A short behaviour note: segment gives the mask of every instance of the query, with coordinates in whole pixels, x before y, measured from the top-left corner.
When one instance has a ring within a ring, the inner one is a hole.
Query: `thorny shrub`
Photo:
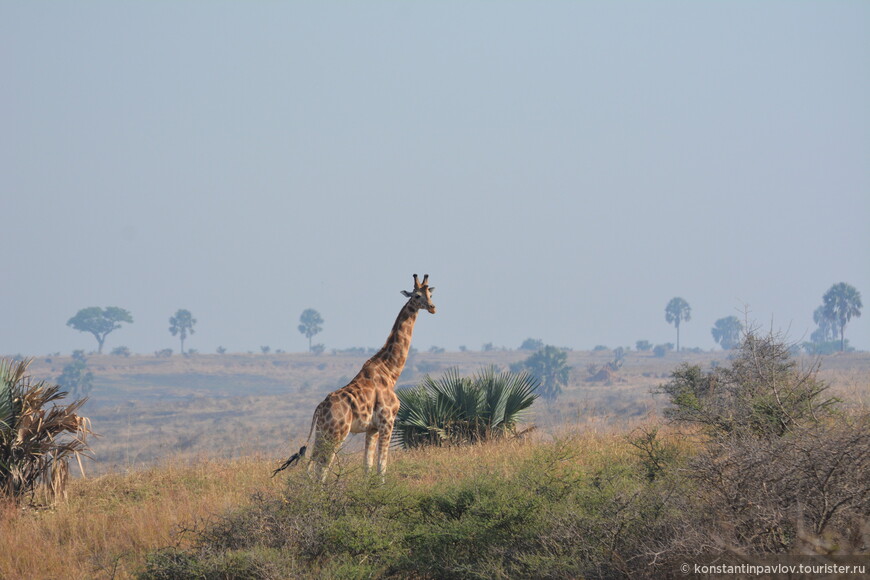
[[[776,334],[761,336],[748,332],[730,365],[705,372],[696,366],[682,365],[673,372],[672,380],[659,389],[670,398],[672,406],[665,414],[675,423],[699,426],[706,437],[701,449],[686,465],[686,477],[697,486],[702,507],[692,525],[698,549],[706,552],[718,550],[754,554],[793,553],[855,553],[867,550],[870,514],[870,417],[865,413],[846,414],[838,407],[839,400],[826,396],[827,385],[818,378],[819,362],[803,369],[791,357],[789,346]]]

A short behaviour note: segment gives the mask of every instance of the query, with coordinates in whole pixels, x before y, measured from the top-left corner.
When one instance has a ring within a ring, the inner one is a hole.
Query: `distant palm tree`
[[[665,311],[665,316],[667,323],[672,324],[676,327],[677,335],[676,350],[680,352],[680,326],[682,321],[691,321],[691,307],[683,298],[675,297],[667,305]]]
[[[179,309],[170,319],[170,326],[169,330],[173,336],[179,335],[181,346],[181,354],[184,355],[184,342],[188,335],[194,333],[194,326],[198,321],[192,317],[191,312],[185,309]]]
[[[716,321],[711,331],[714,340],[726,350],[730,350],[738,346],[740,342],[740,336],[743,330],[743,325],[737,317],[732,315]]]
[[[837,329],[835,324],[825,316],[825,306],[821,305],[814,310],[813,319],[818,327],[810,336],[812,342],[821,343],[831,342],[837,340]]]
[[[514,432],[525,410],[532,405],[536,397],[537,382],[529,374],[504,372],[498,375],[491,367],[471,377],[461,377],[456,369],[452,369],[436,380],[428,376],[416,387],[396,391],[401,404],[395,424],[394,438],[404,448],[432,445],[471,443],[498,437]]]
[[[845,350],[844,330],[847,323],[854,317],[860,317],[862,305],[860,292],[851,285],[842,282],[832,286],[823,296],[823,307],[822,314],[825,319],[839,328],[841,351]]]
[[[319,312],[310,308],[303,311],[300,317],[300,324],[298,327],[299,332],[306,336],[309,342],[309,352],[313,352],[312,342],[312,338],[322,330],[322,325],[324,321]]]
[[[12,362],[0,359],[0,495],[17,500],[43,487],[53,498],[63,494],[68,475],[68,462],[73,456],[77,459],[81,470],[81,456],[90,451],[85,439],[91,432],[89,419],[76,414],[87,399],[79,399],[68,405],[59,405],[55,402],[68,395],[57,386],[48,384],[44,381],[34,382],[26,373],[30,361]]]

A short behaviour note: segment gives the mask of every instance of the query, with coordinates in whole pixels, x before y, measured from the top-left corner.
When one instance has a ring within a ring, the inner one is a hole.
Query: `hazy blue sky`
[[[845,280],[870,299],[870,2],[12,2],[0,1],[0,249],[0,353],[42,354],[97,346],[93,338],[64,326],[79,308],[115,305],[131,310],[136,322],[109,336],[107,349],[123,344],[140,353],[179,345],[167,330],[169,316],[187,307],[200,322],[186,345],[208,354],[221,344],[231,351],[304,350],[308,342],[296,329],[301,310],[313,306],[327,321],[315,340],[331,348],[382,345],[414,274],[430,273],[439,313],[418,318],[415,347],[477,348],[488,342],[515,348],[528,336],[573,349],[675,341],[675,330],[664,321],[664,305],[676,295],[692,304],[692,321],[683,325],[682,344],[712,349],[711,325],[749,305],[753,319],[805,339],[814,328],[812,313],[831,284]],[[870,312],[846,328],[853,345],[870,350]]]

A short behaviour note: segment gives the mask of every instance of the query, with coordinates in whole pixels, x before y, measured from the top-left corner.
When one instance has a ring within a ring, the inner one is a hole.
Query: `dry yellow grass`
[[[148,551],[168,546],[183,545],[185,540],[182,530],[242,503],[256,490],[276,488],[269,478],[269,463],[258,457],[227,461],[204,460],[188,465],[172,462],[145,470],[120,474],[111,474],[92,479],[79,479],[70,483],[68,501],[47,509],[17,508],[10,504],[0,504],[0,578],[9,579],[30,578],[53,579],[127,578],[132,576]]]

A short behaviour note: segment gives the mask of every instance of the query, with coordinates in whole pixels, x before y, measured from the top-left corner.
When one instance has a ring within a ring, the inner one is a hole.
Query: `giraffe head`
[[[418,310],[425,309],[430,313],[435,314],[436,308],[432,300],[432,294],[436,288],[428,286],[428,274],[425,274],[422,283],[418,279],[418,275],[414,273],[414,287],[413,291],[402,291],[403,296],[410,298],[409,303]]]

